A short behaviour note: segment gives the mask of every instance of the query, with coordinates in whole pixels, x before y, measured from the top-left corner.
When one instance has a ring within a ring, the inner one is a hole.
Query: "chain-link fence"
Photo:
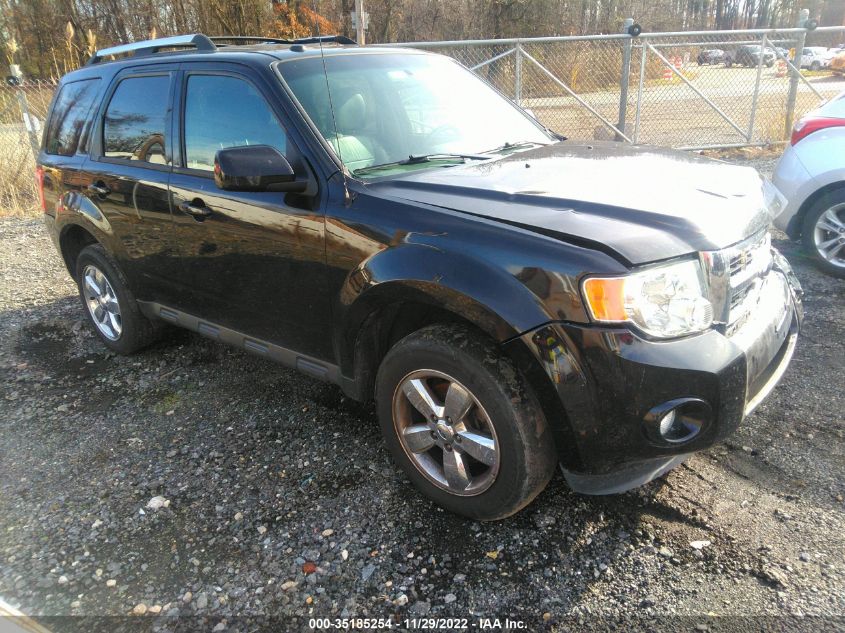
[[[837,75],[832,63],[836,50],[845,47],[845,27],[829,27],[810,30],[802,28],[762,30],[630,34],[390,44],[430,50],[452,56],[527,109],[550,129],[574,139],[607,139],[690,148],[760,145],[785,141],[794,119],[845,89],[845,63]],[[37,202],[34,174],[35,158],[48,106],[56,84],[50,81],[15,81],[0,86],[0,212],[22,212],[34,208]]]
[[[838,49],[845,47],[845,27],[828,27],[810,31],[805,28],[733,31],[628,34],[525,39],[411,43],[397,44],[450,55],[481,76],[535,115],[545,126],[570,138],[587,139],[613,138],[625,141],[691,148],[760,145],[785,141],[795,118],[845,89],[845,80],[829,67]],[[802,51],[805,46],[821,55],[815,65]],[[799,71],[797,58],[804,60],[805,69]]]
[[[35,160],[48,107],[56,85],[53,81],[24,81],[17,84],[13,81],[0,86],[0,213],[24,213],[36,207],[38,196],[35,181]]]

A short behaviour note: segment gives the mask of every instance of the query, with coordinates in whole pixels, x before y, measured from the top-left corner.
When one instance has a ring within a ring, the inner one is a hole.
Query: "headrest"
[[[365,127],[366,123],[366,114],[367,110],[364,98],[360,93],[355,93],[345,98],[343,102],[339,105],[336,112],[338,132],[342,134],[350,135],[354,135]]]

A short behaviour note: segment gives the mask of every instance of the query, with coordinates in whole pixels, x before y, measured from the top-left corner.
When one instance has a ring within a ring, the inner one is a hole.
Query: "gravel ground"
[[[387,458],[372,409],[344,398],[338,389],[188,333],[176,332],[155,347],[130,358],[108,354],[86,325],[73,286],[39,220],[6,219],[0,229],[0,597],[56,631],[307,629],[309,617],[391,618],[405,628],[405,617],[467,617],[469,629],[480,629],[484,618],[511,618],[530,630],[567,630],[575,626],[699,630],[840,629],[845,623],[845,526],[842,386],[845,295],[842,282],[818,273],[791,242],[776,240],[805,286],[807,317],[796,356],[781,385],[729,441],[697,456],[662,480],[623,495],[593,499],[571,493],[559,475],[530,507],[508,520],[490,524],[464,520],[446,513],[417,494]],[[774,160],[754,156],[751,162],[767,171]]]

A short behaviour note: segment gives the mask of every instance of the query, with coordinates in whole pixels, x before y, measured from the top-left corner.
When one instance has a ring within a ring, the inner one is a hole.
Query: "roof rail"
[[[358,45],[357,41],[348,37],[340,35],[325,35],[327,36],[311,37],[305,37],[296,39],[291,43],[298,44],[319,44],[334,43],[348,45]]]
[[[91,65],[103,61],[104,57],[129,53],[136,57],[151,55],[157,53],[163,48],[186,47],[194,46],[197,51],[211,52],[218,49],[210,38],[202,34],[190,34],[149,40],[116,46],[99,50],[88,60],[87,65]]]
[[[210,36],[209,39],[216,44],[224,44],[228,42],[235,44],[246,44],[251,42],[262,43],[289,44],[295,43],[291,40],[278,38],[274,38],[258,36],[227,36]]]

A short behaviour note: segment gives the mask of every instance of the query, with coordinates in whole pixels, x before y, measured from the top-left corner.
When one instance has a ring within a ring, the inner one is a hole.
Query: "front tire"
[[[822,195],[806,212],[802,226],[802,239],[805,250],[812,256],[817,266],[826,273],[839,278],[845,278],[845,188],[840,188]]]
[[[388,352],[379,369],[376,381],[376,402],[383,435],[394,459],[417,488],[436,503],[457,514],[480,520],[501,519],[519,511],[537,496],[552,477],[557,460],[554,443],[540,406],[524,379],[509,359],[499,351],[494,342],[468,327],[449,325],[436,325],[424,328],[402,339]]]
[[[121,354],[130,354],[154,342],[159,336],[161,329],[160,324],[154,323],[143,316],[123,274],[114,260],[100,244],[86,246],[79,254],[76,264],[76,280],[82,305],[95,332],[106,347]]]

